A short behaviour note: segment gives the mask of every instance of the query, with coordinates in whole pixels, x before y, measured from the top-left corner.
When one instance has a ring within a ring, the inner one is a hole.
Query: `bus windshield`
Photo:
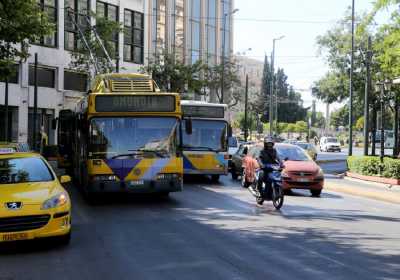
[[[192,133],[193,134],[189,135],[183,132],[183,145],[184,149],[195,150],[214,151],[218,151],[218,152],[227,150],[227,123],[224,121],[197,120],[196,120],[192,119]]]
[[[164,157],[176,153],[177,139],[176,134],[178,122],[177,118],[169,117],[165,118],[159,117],[105,117],[103,118],[93,118],[90,123],[89,146],[89,157],[94,158],[116,158],[120,156],[142,155],[157,157]]]

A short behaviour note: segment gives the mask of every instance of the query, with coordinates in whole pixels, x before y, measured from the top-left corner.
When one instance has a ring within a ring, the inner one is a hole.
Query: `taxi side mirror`
[[[192,120],[191,118],[187,118],[186,120],[185,118],[185,130],[186,134],[191,135],[193,131],[191,130],[193,130],[192,127]]]
[[[63,184],[71,182],[71,177],[67,175],[64,175],[60,177],[60,183]]]

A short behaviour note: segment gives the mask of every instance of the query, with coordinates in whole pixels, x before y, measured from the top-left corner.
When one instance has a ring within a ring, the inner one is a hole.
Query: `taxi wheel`
[[[310,190],[311,193],[313,197],[320,197],[321,191],[322,190]]]
[[[69,244],[71,239],[71,230],[68,234],[64,235],[61,236],[57,238],[58,245],[59,244],[63,246],[65,246]]]

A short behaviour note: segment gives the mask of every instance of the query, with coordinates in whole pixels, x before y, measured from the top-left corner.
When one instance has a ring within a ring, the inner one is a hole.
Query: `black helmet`
[[[268,144],[273,146],[275,143],[274,139],[270,136],[266,137],[264,139],[264,145],[267,145]]]

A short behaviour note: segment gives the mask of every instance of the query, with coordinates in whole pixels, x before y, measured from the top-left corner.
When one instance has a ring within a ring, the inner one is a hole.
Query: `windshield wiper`
[[[163,158],[165,158],[167,153],[169,153],[165,150],[161,150],[147,149],[139,149],[138,151],[146,153],[152,153],[157,156]]]
[[[197,147],[189,146],[185,146],[184,144],[183,148],[186,148],[194,150],[198,149],[203,150],[212,151],[217,153],[221,151],[220,150],[211,148],[212,147],[200,146],[195,146]]]
[[[116,155],[110,158],[112,159],[116,159],[120,157],[125,157],[130,156],[141,155],[144,153],[136,151],[135,152],[122,154]]]

